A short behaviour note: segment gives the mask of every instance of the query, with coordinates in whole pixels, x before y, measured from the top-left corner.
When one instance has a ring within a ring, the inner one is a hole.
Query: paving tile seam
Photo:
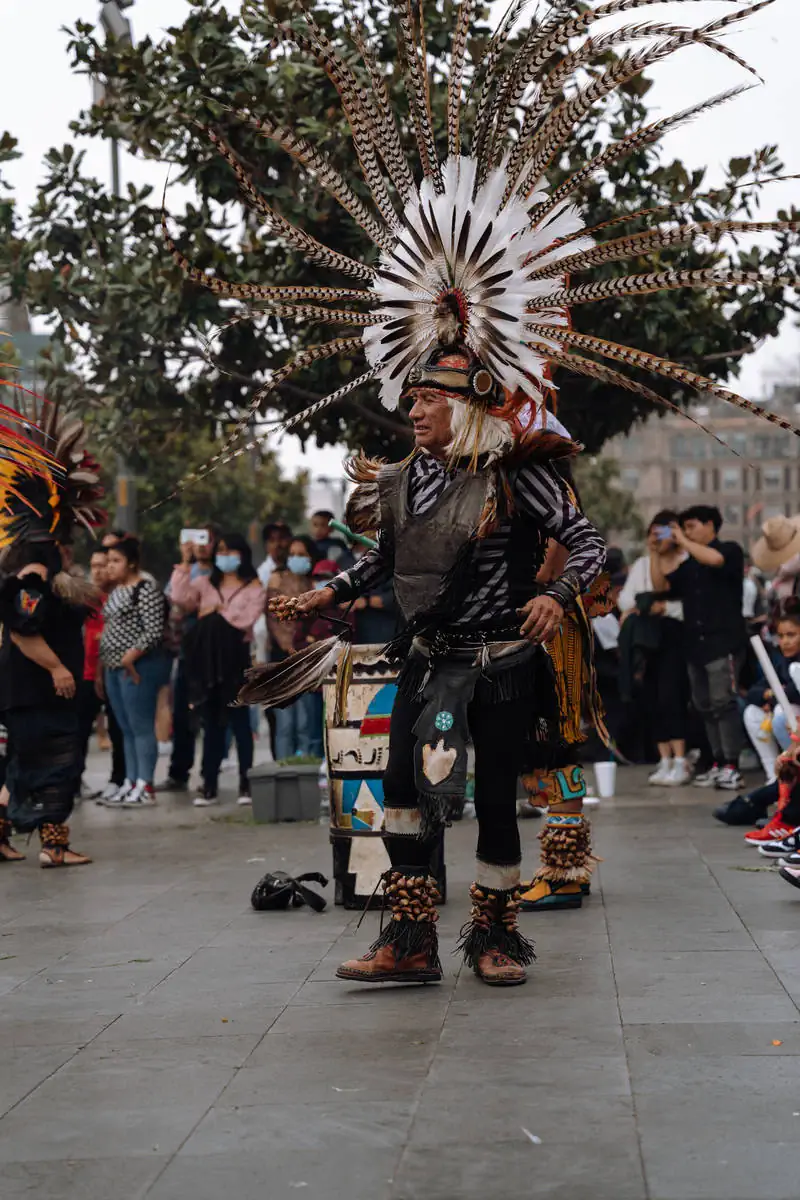
[[[644,1188],[645,1200],[651,1200],[651,1195],[644,1152],[643,1141],[639,1120],[637,1100],[631,1067],[631,1059],[619,991],[614,949],[606,906],[603,901],[602,909],[606,938],[610,959],[610,966],[614,989],[618,1017],[626,1066],[626,1072],[630,1096],[633,1123],[641,1178]]]
[[[695,847],[704,863],[713,882],[735,915],[762,961],[772,974],[783,993],[800,1016],[800,1005],[790,992],[770,960],[764,954],[746,920],[739,912],[733,900],[726,889],[722,880],[700,850]],[[690,841],[694,848],[694,843],[691,831],[686,831]]]
[[[441,1047],[441,1040],[456,994],[464,969],[462,962],[451,985],[436,1042],[432,1047],[428,1061],[426,1076],[417,1092],[410,1109],[409,1120],[404,1143],[399,1149],[392,1173],[391,1189],[387,1194],[389,1200],[396,1195],[396,1189],[400,1184],[393,1182],[398,1179],[406,1153],[411,1149],[414,1130],[420,1107],[430,1083],[431,1071]]]
[[[36,1084],[0,1114],[0,1122],[35,1093],[42,1085],[54,1077],[72,1062],[102,1034],[119,1020],[122,1014],[117,1014],[90,1039],[77,1047],[67,1059],[42,1079],[38,1080]]]
[[[193,1125],[154,1178],[141,1193],[141,1200],[151,1193],[170,1166],[180,1154],[182,1150],[199,1126],[213,1110],[222,1095],[233,1082],[255,1052],[262,1044],[277,1021],[289,1007],[291,1003],[330,950],[330,946],[316,962],[312,970],[302,979],[290,997],[279,1009],[267,1026],[262,1035],[241,1064],[232,1069],[230,1076],[219,1090],[205,1111]],[[193,957],[195,950],[189,957]],[[229,925],[236,919],[234,917]]]

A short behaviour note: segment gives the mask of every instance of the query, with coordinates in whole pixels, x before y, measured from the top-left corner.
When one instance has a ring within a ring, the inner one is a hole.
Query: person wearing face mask
[[[279,568],[272,573],[267,589],[267,601],[282,596],[299,596],[307,592],[311,584],[310,577],[319,559],[319,554],[313,540],[304,536],[295,536],[291,541],[285,567]],[[293,704],[283,709],[275,709],[275,756],[277,760],[288,759],[298,754],[309,755],[313,753],[310,743],[308,721],[308,705],[304,705],[305,697],[301,697]],[[270,662],[281,661],[295,651],[295,630],[289,625],[268,614],[267,621],[270,644]]]
[[[253,759],[253,739],[248,708],[230,708],[243,682],[245,671],[249,668],[254,625],[264,610],[265,595],[252,562],[251,549],[242,535],[231,533],[221,536],[217,544],[213,569],[209,576],[191,577],[192,544],[185,544],[181,549],[183,561],[174,568],[170,585],[172,600],[186,610],[198,613],[198,622],[185,638],[184,645],[191,708],[201,712],[204,734],[202,769],[203,785],[193,803],[198,808],[217,803],[218,776],[225,751],[226,730],[230,727],[236,740],[239,769],[238,804],[250,803],[249,774]]]

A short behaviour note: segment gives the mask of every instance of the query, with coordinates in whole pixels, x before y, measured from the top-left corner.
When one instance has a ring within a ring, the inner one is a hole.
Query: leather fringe
[[[517,925],[520,891],[518,887],[505,891],[487,888],[473,883],[471,890],[473,904],[471,920],[462,927],[454,953],[462,952],[467,967],[475,968],[481,956],[491,950],[497,950],[516,963],[523,966],[531,964],[536,958],[534,945],[520,933]]]
[[[421,953],[428,955],[428,964],[441,970],[436,924],[438,920],[436,905],[440,897],[435,880],[426,874],[417,874],[414,869],[392,868],[382,876],[383,890],[383,907],[381,919],[381,929],[377,938],[369,948],[368,954],[386,947],[392,947],[396,961]],[[388,908],[392,915],[384,927],[383,921]]]

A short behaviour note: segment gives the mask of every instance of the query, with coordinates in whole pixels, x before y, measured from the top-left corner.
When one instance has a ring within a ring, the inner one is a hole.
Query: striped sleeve
[[[575,580],[581,593],[586,591],[605,566],[606,554],[604,540],[598,531],[573,503],[567,488],[555,469],[547,464],[529,463],[521,467],[512,481],[514,497],[520,511],[536,519],[549,536],[567,549],[569,553],[564,569],[564,575],[570,574]]]
[[[374,589],[389,580],[393,574],[394,560],[392,544],[387,534],[381,530],[378,536],[378,543],[376,547],[368,550],[352,568],[339,574],[329,584],[333,591],[337,602],[346,602]]]

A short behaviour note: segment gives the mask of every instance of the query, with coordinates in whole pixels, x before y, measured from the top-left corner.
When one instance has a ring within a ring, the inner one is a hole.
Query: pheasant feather
[[[795,288],[799,278],[784,268],[771,272],[737,264],[716,245],[722,237],[768,232],[785,240],[800,233],[799,221],[695,221],[697,194],[680,206],[615,212],[591,229],[575,201],[582,187],[658,139],[747,89],[736,87],[616,138],[550,193],[543,175],[577,135],[594,106],[627,85],[644,71],[694,46],[752,69],[718,38],[775,0],[758,0],[743,8],[734,0],[716,20],[682,25],[655,19],[631,20],[611,30],[594,29],[598,21],[671,4],[688,13],[699,0],[559,0],[509,48],[526,0],[513,0],[477,64],[468,65],[477,0],[460,0],[454,7],[445,110],[446,156],[441,160],[436,144],[423,2],[398,0],[393,12],[400,59],[386,73],[394,85],[400,72],[409,110],[395,113],[383,69],[368,45],[363,27],[344,15],[353,43],[346,43],[336,20],[325,33],[308,12],[273,25],[272,49],[290,50],[322,67],[338,94],[363,180],[345,178],[321,148],[273,116],[237,115],[292,156],[362,228],[368,259],[342,254],[280,216],[222,135],[208,131],[236,178],[246,203],[292,251],[321,268],[362,281],[363,286],[243,284],[207,274],[191,264],[165,231],[166,244],[189,279],[224,299],[260,302],[291,331],[291,322],[352,326],[354,333],[300,352],[258,386],[242,419],[216,455],[185,480],[193,481],[244,451],[245,430],[273,393],[299,369],[337,356],[363,353],[368,366],[302,411],[262,428],[276,432],[304,425],[358,388],[374,382],[385,407],[395,408],[411,374],[453,348],[489,377],[501,419],[513,423],[520,404],[540,405],[550,388],[549,371],[556,364],[672,407],[671,402],[614,367],[573,353],[579,349],[721,398],[780,426],[781,420],[686,367],[572,330],[572,311],[579,306],[682,288]],[[708,250],[718,262],[705,268],[663,267],[662,253],[684,247]],[[486,416],[486,391],[473,394],[471,381],[463,402],[473,405],[464,424],[468,455]],[[637,258],[655,269],[574,283],[573,275]],[[407,159],[400,132],[407,124],[414,136],[417,163]],[[616,228],[634,221],[645,228],[630,234]],[[375,207],[360,198],[365,183]],[[377,263],[366,239],[380,250]],[[470,131],[465,116],[475,110]]]

